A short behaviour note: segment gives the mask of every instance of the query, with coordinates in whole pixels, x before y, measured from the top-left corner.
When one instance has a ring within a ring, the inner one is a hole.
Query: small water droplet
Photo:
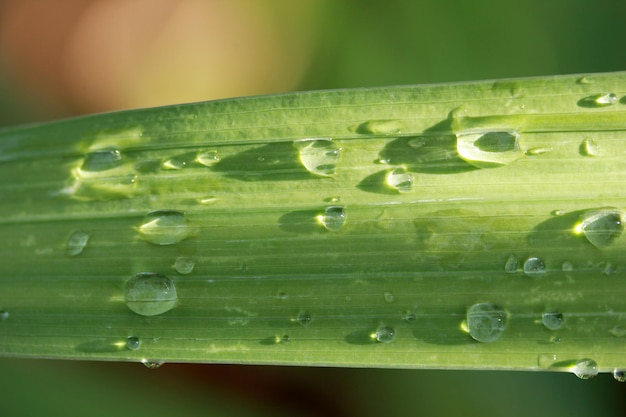
[[[558,330],[563,326],[564,322],[564,317],[562,313],[554,311],[550,312],[544,313],[542,315],[542,322],[547,329],[552,330]]]
[[[335,175],[336,171],[336,166],[340,159],[341,149],[337,147],[335,143],[330,139],[306,139],[297,141],[293,144],[298,148],[300,160],[306,170],[315,175],[327,177]]]
[[[526,275],[531,277],[535,277],[543,275],[547,272],[547,269],[545,263],[541,258],[537,257],[530,257],[525,261],[523,266],[523,270]]]
[[[579,378],[585,380],[590,379],[594,377],[598,374],[598,370],[597,363],[593,359],[585,358],[579,360],[575,362],[574,366],[572,368],[572,372]]]
[[[126,283],[124,294],[124,298],[127,306],[130,310],[138,314],[146,316],[152,316],[164,313],[175,307],[178,301],[176,289],[174,284],[168,277],[152,272],[143,272],[137,274]]]
[[[504,268],[505,272],[509,273],[513,273],[517,272],[517,270],[519,262],[518,258],[513,255],[510,255],[505,264]]]
[[[562,270],[565,272],[570,272],[574,270],[574,268],[572,262],[568,261],[564,261],[562,265]]]
[[[622,369],[615,369],[613,372],[613,376],[616,381],[621,382],[626,382],[626,370]]]
[[[467,313],[467,326],[470,336],[475,340],[479,342],[493,342],[499,339],[503,333],[506,327],[507,317],[506,311],[498,305],[491,303],[480,303],[475,304],[468,308]]]
[[[370,335],[371,339],[377,342],[382,343],[389,343],[393,341],[395,337],[395,329],[392,327],[384,325],[386,326],[380,326]]]
[[[594,82],[592,78],[588,76],[583,76],[579,78],[578,77],[577,82],[578,84],[583,85],[591,84]]]
[[[171,210],[159,210],[148,213],[143,220],[142,224],[138,229],[140,235],[144,240],[157,245],[167,245],[176,244],[189,237],[190,232],[185,214],[179,211]]]
[[[611,262],[607,262],[603,269],[603,274],[608,276],[612,275],[616,273],[618,269],[617,266],[613,265]]]
[[[187,257],[182,257],[182,256],[177,258],[174,264],[174,267],[178,273],[183,274],[190,274],[193,270],[195,266],[195,262],[193,258]]]
[[[208,196],[200,198],[199,197],[198,201],[200,204],[207,205],[215,203],[217,200],[218,202],[218,198],[213,196]]]
[[[118,167],[123,163],[123,158],[121,152],[117,149],[104,149],[100,150],[97,150],[90,152],[86,155],[82,164],[80,170],[84,172],[99,172],[104,171]]]
[[[205,166],[210,167],[214,165],[220,161],[220,157],[218,155],[217,151],[205,151],[207,152],[202,152],[198,153],[196,157],[196,161],[200,164]]]
[[[561,216],[565,214],[565,211],[560,209],[556,209],[551,212],[551,215],[556,216]]]
[[[613,336],[618,337],[622,337],[626,336],[626,326],[616,325],[618,326],[615,326],[611,329],[609,331]]]
[[[333,196],[324,199],[325,202],[335,203],[339,203],[341,201],[341,197],[339,196]]]
[[[299,314],[296,319],[297,323],[301,325],[302,326],[308,326],[312,320],[312,318],[310,314],[305,312],[303,312]]]
[[[126,345],[127,349],[134,351],[139,349],[141,344],[141,342],[139,338],[134,336],[131,336],[127,338]]]
[[[0,321],[4,321],[8,319],[9,317],[9,312],[5,310],[0,310]]]
[[[390,292],[385,292],[384,295],[384,299],[387,303],[391,303],[395,302],[395,296]]]
[[[404,168],[401,167],[390,170],[387,174],[385,179],[388,186],[394,189],[400,193],[406,193],[411,191],[413,183],[413,175]]]
[[[609,246],[615,242],[621,235],[624,229],[623,222],[623,214],[621,210],[614,208],[603,208],[605,209],[591,210],[584,213],[580,221],[575,227],[575,233],[579,234],[582,232],[588,241],[596,247],[601,248]]]
[[[615,104],[618,100],[617,94],[612,93],[609,92],[605,93],[594,95],[583,98],[578,101],[578,105],[582,107],[604,107],[609,106]]]
[[[69,238],[67,242],[66,253],[70,256],[75,256],[79,254],[83,251],[87,244],[89,240],[91,235],[83,231],[75,231]]]
[[[179,158],[175,157],[167,160],[162,163],[161,168],[167,170],[180,170],[184,168],[187,164],[186,160]]]
[[[324,213],[317,218],[320,223],[328,230],[333,232],[337,232],[342,228],[346,221],[346,212],[344,207],[338,206],[330,206],[325,209]]]
[[[456,135],[457,139],[457,151],[460,157],[470,164],[479,168],[486,168],[507,165],[517,160],[523,156],[518,140],[519,136],[518,132],[498,131],[493,132],[475,132],[465,133],[461,132]]]
[[[291,340],[289,335],[275,335],[273,339],[274,344],[282,344],[290,342]]]
[[[143,359],[142,361],[141,361],[143,365],[149,369],[156,369],[161,367],[164,363],[165,362],[160,361],[156,361]]]
[[[600,152],[600,147],[597,143],[593,138],[585,138],[582,142],[579,147],[579,152],[582,156],[586,156],[590,157],[599,156]]]
[[[405,130],[405,124],[403,121],[390,119],[391,120],[370,120],[363,123],[358,126],[355,130],[358,133],[363,134],[382,135],[387,136],[401,133],[404,128]]]
[[[532,156],[536,156],[544,154],[551,152],[554,149],[550,147],[533,147],[535,148],[531,148],[526,151],[526,155]]]
[[[286,300],[288,297],[286,293],[281,291],[277,293],[276,297],[280,300]]]
[[[403,318],[405,322],[413,322],[417,319],[417,315],[415,313],[411,312],[406,312]]]

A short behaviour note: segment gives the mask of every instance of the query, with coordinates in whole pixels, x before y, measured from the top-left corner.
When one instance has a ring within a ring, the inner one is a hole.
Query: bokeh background
[[[510,77],[626,70],[626,2],[622,0],[555,0],[545,1],[447,0],[59,0],[0,0],[0,126],[49,120],[88,113],[250,95],[301,90],[442,82]],[[134,363],[91,363],[0,358],[0,416],[112,416],[116,415],[185,416],[341,416],[462,415],[466,417],[491,415],[522,416],[623,416],[626,409],[626,387],[605,374],[585,382],[569,374],[519,372],[301,368],[257,366],[168,364],[154,371]]]

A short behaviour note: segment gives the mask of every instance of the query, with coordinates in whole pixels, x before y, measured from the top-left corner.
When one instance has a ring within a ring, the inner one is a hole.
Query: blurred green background
[[[54,119],[87,113],[228,97],[299,90],[441,82],[510,77],[626,70],[626,3],[622,0],[566,0],[509,2],[489,0],[460,1],[281,0],[0,0],[0,126]],[[0,416],[82,415],[97,416],[127,415],[298,416],[367,416],[390,415],[623,416],[626,405],[626,386],[603,374],[587,382],[568,374],[519,372],[301,368],[219,365],[167,364],[155,371],[133,363],[90,363],[0,358]]]

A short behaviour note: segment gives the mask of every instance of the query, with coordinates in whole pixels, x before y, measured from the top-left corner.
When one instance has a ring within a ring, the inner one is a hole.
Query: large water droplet
[[[126,344],[126,348],[133,351],[137,350],[140,348],[141,342],[139,338],[134,336],[131,336],[127,338]]]
[[[137,274],[126,283],[124,297],[127,307],[135,313],[146,316],[152,316],[164,313],[175,307],[178,301],[176,289],[174,284],[168,277],[152,272],[143,272]]]
[[[411,191],[413,183],[413,175],[404,168],[395,168],[388,172],[385,179],[388,186],[394,189],[400,193],[406,193]]]
[[[370,120],[365,122],[361,124],[356,128],[356,132],[362,134],[384,135],[384,136],[397,134],[401,133],[404,128],[405,130],[405,123],[400,120]]]
[[[174,263],[174,267],[178,273],[183,274],[190,274],[193,270],[195,266],[195,262],[193,258],[187,257],[178,257]]]
[[[598,370],[597,363],[593,359],[585,358],[586,359],[581,359],[575,362],[574,366],[572,367],[572,371],[578,378],[586,380],[586,379],[590,379],[594,377],[598,374]]]
[[[66,253],[70,256],[75,256],[79,254],[83,251],[87,244],[90,238],[90,234],[86,232],[82,231],[76,231],[68,238],[66,249]]]
[[[562,313],[554,311],[542,314],[542,322],[547,329],[552,330],[556,330],[560,329],[563,325],[564,321],[564,317]]]
[[[393,341],[395,337],[395,329],[392,327],[384,325],[386,326],[380,326],[369,336],[375,341],[381,343],[389,343]]]
[[[84,172],[99,172],[115,168],[119,166],[123,163],[123,158],[121,152],[117,149],[104,149],[100,150],[96,150],[91,152],[86,155],[82,164],[80,170]]]
[[[457,134],[457,152],[461,158],[470,164],[479,168],[487,168],[507,165],[521,158],[524,154],[521,149],[518,140],[519,136],[518,132],[498,131],[493,132],[476,132],[464,133],[462,132]]]
[[[215,164],[220,161],[220,158],[217,152],[218,151],[204,151],[206,152],[201,152],[197,154],[196,159],[196,161],[202,165],[209,167],[213,166]]]
[[[337,147],[335,143],[330,139],[308,139],[295,142],[295,146],[297,147],[302,165],[312,174],[325,177],[334,175],[336,171],[336,166],[340,159],[341,149]]]
[[[578,105],[582,107],[604,107],[609,106],[615,104],[618,100],[617,94],[612,93],[608,92],[582,98],[582,99],[578,101]]]
[[[626,382],[626,370],[622,369],[615,369],[613,372],[613,376],[616,381],[621,382]]]
[[[346,222],[346,212],[344,207],[338,206],[328,206],[322,215],[318,216],[318,220],[327,230],[335,232],[340,230]]]
[[[467,313],[467,326],[470,336],[477,341],[482,342],[493,342],[499,339],[506,328],[507,316],[506,311],[498,305],[491,303],[481,303],[475,304],[468,308]]]
[[[624,229],[623,222],[623,214],[621,210],[614,208],[605,208],[596,210],[590,210],[584,213],[580,221],[575,227],[575,231],[578,235],[582,232],[587,240],[596,247],[601,248],[609,246],[620,237]]]
[[[590,157],[599,156],[600,152],[600,147],[597,143],[593,138],[585,138],[582,142],[579,147],[579,151],[582,156],[588,156]]]
[[[171,210],[157,210],[149,213],[143,220],[142,224],[138,229],[140,236],[145,240],[151,243],[159,245],[169,245],[178,243],[189,236],[190,232],[185,214],[179,211]]]
[[[542,258],[536,257],[530,257],[525,261],[523,266],[523,270],[526,275],[531,277],[535,277],[543,275],[547,272],[547,269],[545,263]]]

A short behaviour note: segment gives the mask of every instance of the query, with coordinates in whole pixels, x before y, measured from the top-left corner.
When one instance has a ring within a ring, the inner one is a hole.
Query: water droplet
[[[550,147],[533,147],[535,148],[531,148],[526,151],[526,155],[532,156],[536,156],[544,154],[551,152],[554,149]]]
[[[393,341],[395,337],[395,328],[388,326],[379,326],[370,336],[372,340],[381,343],[389,343]]]
[[[9,312],[5,310],[0,310],[0,321],[4,321],[8,319],[9,317]]]
[[[615,369],[613,372],[613,376],[616,381],[621,382],[626,382],[626,370],[622,369]]]
[[[590,157],[599,156],[600,152],[600,147],[594,139],[590,138],[585,138],[582,142],[579,147],[579,153],[583,156],[588,156]]]
[[[156,369],[161,367],[164,363],[165,362],[159,361],[155,361],[143,359],[141,362],[145,366],[149,369]]]
[[[196,161],[202,165],[209,167],[213,166],[215,164],[220,161],[220,157],[218,155],[217,151],[205,151],[207,152],[202,152],[198,153],[196,157]]]
[[[400,120],[369,120],[359,125],[355,130],[358,133],[362,134],[385,135],[392,135],[401,133],[404,128],[405,130],[405,123]]]
[[[85,157],[80,169],[83,172],[99,172],[104,171],[118,167],[123,163],[123,158],[121,152],[117,149],[103,149],[90,152]]]
[[[406,312],[403,318],[405,322],[413,322],[417,319],[417,315],[414,313],[410,312]]]
[[[590,379],[594,377],[598,374],[598,370],[597,363],[593,359],[585,358],[586,359],[581,359],[575,362],[574,366],[572,368],[572,372],[579,378],[585,380]]]
[[[298,314],[296,321],[302,326],[306,326],[309,325],[312,320],[312,318],[310,314],[305,312]]]
[[[289,335],[277,335],[272,338],[266,339],[263,342],[263,344],[282,344],[290,342],[291,340]]]
[[[609,330],[609,333],[616,337],[622,337],[626,336],[626,327],[624,326],[618,325]]]
[[[542,314],[542,322],[547,329],[552,330],[557,330],[561,328],[564,322],[564,318],[563,314],[559,312],[553,311],[554,312],[549,312]]]
[[[561,216],[565,214],[565,211],[560,209],[555,209],[557,210],[553,210],[550,214],[554,216]]]
[[[505,264],[504,268],[505,272],[509,273],[513,273],[517,272],[518,264],[519,262],[518,258],[513,255],[510,255]]]
[[[178,257],[174,263],[174,267],[178,273],[183,274],[188,274],[192,272],[195,266],[195,262],[193,258],[187,257]]]
[[[185,214],[179,211],[171,210],[159,210],[148,213],[143,220],[142,224],[138,229],[140,236],[145,240],[151,243],[159,245],[167,245],[176,244],[188,237],[190,233]]]
[[[618,100],[617,94],[612,93],[609,92],[590,96],[580,99],[577,104],[582,107],[604,107],[609,106],[615,104]]]
[[[338,206],[330,206],[325,209],[324,214],[317,217],[318,221],[328,230],[333,232],[337,232],[342,228],[346,221],[346,212],[344,207]]]
[[[537,257],[530,257],[525,261],[523,266],[523,270],[526,275],[531,277],[535,277],[543,275],[547,272],[547,269],[545,263],[541,258]]]
[[[589,242],[598,248],[608,247],[621,236],[624,228],[622,220],[623,214],[621,210],[614,208],[603,208],[605,209],[591,210],[584,213],[580,221],[575,227],[575,233],[579,234],[582,232]]]
[[[187,162],[183,159],[174,157],[163,162],[161,166],[163,169],[168,170],[179,170],[184,168],[187,164]]]
[[[333,196],[324,199],[325,202],[335,203],[339,203],[341,201],[341,197],[339,196]]]
[[[395,300],[395,296],[390,292],[385,292],[384,295],[384,300],[388,303],[393,303]]]
[[[288,297],[286,293],[281,291],[277,293],[276,297],[280,300],[286,300]]]
[[[518,142],[519,135],[517,132],[500,131],[484,133],[486,132],[457,133],[457,151],[460,157],[470,164],[479,168],[486,168],[507,165],[519,159],[523,155]]]
[[[568,261],[564,261],[562,265],[562,270],[565,272],[569,272],[573,271],[574,268],[572,262]]]
[[[413,183],[413,175],[404,168],[396,168],[389,171],[386,176],[386,182],[388,186],[392,188],[401,193],[411,192],[412,187]]]
[[[66,253],[70,256],[75,256],[79,254],[83,251],[87,244],[90,238],[90,234],[83,231],[75,231],[69,238],[67,242]]]
[[[481,342],[493,342],[499,339],[506,328],[507,316],[505,310],[496,304],[488,303],[479,303],[471,306],[467,311],[467,326],[470,336],[475,340]]]
[[[312,174],[325,177],[334,175],[336,171],[336,166],[340,158],[341,151],[331,139],[306,139],[295,142],[295,146],[298,148],[300,160],[304,167]]]
[[[215,203],[217,200],[218,202],[218,198],[213,196],[208,196],[200,198],[199,197],[198,202],[201,204],[207,205]]]
[[[139,338],[134,336],[131,336],[127,338],[126,345],[127,349],[134,351],[139,349],[141,344],[141,342]]]
[[[175,307],[178,301],[176,289],[174,284],[168,277],[152,272],[143,272],[137,274],[126,283],[124,297],[127,307],[135,313],[146,316],[152,316],[164,313]]]
[[[577,82],[578,84],[583,85],[591,84],[594,82],[592,78],[588,76],[583,76],[579,78],[578,77]]]

